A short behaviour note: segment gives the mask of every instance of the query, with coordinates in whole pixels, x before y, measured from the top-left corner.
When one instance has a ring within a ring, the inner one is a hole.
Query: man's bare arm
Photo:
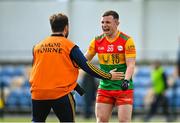
[[[127,69],[125,73],[125,78],[126,80],[130,80],[133,75],[135,67],[136,60],[134,59],[136,58],[127,58],[126,61]]]

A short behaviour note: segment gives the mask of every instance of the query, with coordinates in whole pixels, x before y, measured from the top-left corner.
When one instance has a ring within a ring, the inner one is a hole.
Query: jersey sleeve
[[[95,55],[96,54],[95,47],[95,39],[93,39],[90,43],[89,48],[88,46],[87,53],[88,53],[92,55]]]
[[[72,61],[73,61],[81,68],[86,72],[91,75],[98,78],[103,79],[108,79],[110,80],[112,76],[111,75],[110,73],[107,73],[103,71],[94,65],[87,61],[87,60],[84,56],[83,54],[78,47],[79,46],[74,46],[72,50],[71,49],[70,57]]]
[[[126,43],[125,46],[125,57],[128,58],[136,58],[136,48],[134,42],[135,41],[131,38],[129,38]]]

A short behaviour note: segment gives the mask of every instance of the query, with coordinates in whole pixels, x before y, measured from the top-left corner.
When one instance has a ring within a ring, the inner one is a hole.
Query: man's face
[[[117,30],[118,24],[119,26],[119,21],[118,20],[113,18],[113,16],[109,15],[111,16],[106,16],[102,17],[101,24],[104,35],[105,34],[108,36],[110,36],[114,34]]]

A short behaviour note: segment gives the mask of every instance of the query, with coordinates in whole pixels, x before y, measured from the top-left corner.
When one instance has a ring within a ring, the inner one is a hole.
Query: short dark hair
[[[65,14],[59,13],[57,14],[53,14],[52,17],[51,15],[49,19],[50,21],[51,28],[53,32],[62,32],[64,29],[67,24],[68,26],[68,18]]]
[[[110,16],[110,15],[114,17],[112,18],[119,20],[119,16],[117,12],[112,10],[108,10],[110,11],[106,11],[102,16],[102,17],[106,16]]]

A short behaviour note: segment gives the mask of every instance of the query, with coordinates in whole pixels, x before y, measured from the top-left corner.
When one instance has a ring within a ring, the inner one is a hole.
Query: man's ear
[[[119,25],[120,24],[119,20],[116,20],[116,24]]]
[[[64,28],[63,33],[65,35],[67,31],[67,24]]]
[[[69,31],[68,30],[68,25],[66,25],[64,29],[65,32]]]
[[[69,34],[69,27],[70,26],[66,25],[63,32],[65,37],[67,38]]]

